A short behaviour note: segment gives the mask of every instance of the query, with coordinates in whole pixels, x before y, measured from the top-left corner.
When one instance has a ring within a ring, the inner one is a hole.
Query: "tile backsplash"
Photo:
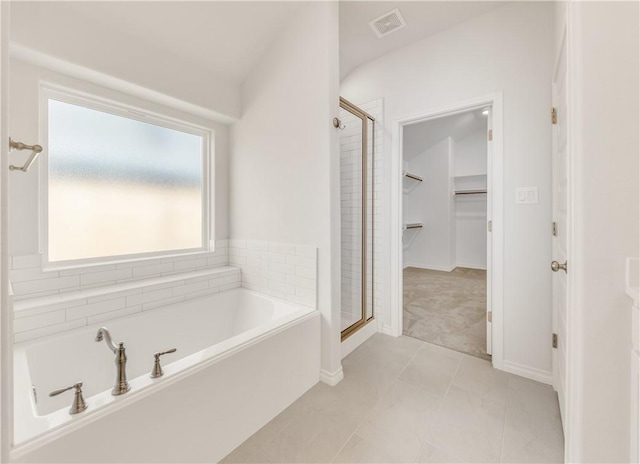
[[[242,287],[250,289],[313,308],[317,308],[317,248],[310,246],[304,246],[252,240],[239,240],[229,239],[229,264],[242,269]]]
[[[247,240],[218,240],[214,251],[178,256],[60,270],[42,271],[42,255],[12,256],[10,274],[14,315],[14,336],[16,342],[26,341],[121,317],[242,286],[246,288],[310,307],[316,308],[317,249],[313,247]]]

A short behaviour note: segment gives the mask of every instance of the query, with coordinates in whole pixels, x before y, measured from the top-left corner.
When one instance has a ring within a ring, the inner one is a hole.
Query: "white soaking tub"
[[[38,340],[15,345],[14,442],[18,445],[14,458],[26,462],[212,462],[223,457],[318,381],[320,368],[320,317],[317,311],[245,289],[238,288],[221,293],[110,321]],[[128,359],[126,368],[131,390],[120,397],[110,394],[116,379],[115,356],[104,342],[93,341],[100,326],[108,327],[115,344],[124,340]],[[73,399],[72,390],[51,399],[48,392],[74,384],[82,380],[87,410],[72,417],[68,412]],[[162,357],[164,377],[150,379],[155,353],[173,348],[178,350]]]

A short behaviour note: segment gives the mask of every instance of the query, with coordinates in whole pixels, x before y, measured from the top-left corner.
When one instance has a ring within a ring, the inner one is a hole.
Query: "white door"
[[[552,87],[552,105],[556,115],[552,117],[552,160],[553,164],[552,197],[553,218],[552,233],[552,297],[553,313],[552,324],[554,336],[556,341],[552,356],[553,370],[553,382],[558,395],[563,426],[566,431],[566,410],[568,325],[567,321],[568,309],[567,303],[568,287],[567,271],[570,272],[570,264],[566,265],[567,261],[568,242],[570,227],[569,219],[568,182],[568,128],[567,69],[566,34],[557,58]]]
[[[492,162],[493,133],[492,124],[492,109],[489,109],[487,120],[487,195],[486,199],[487,217],[487,260],[486,283],[486,313],[486,346],[487,354],[492,355],[492,325],[491,321],[492,301],[492,238],[491,230],[492,218],[492,171],[493,173]]]

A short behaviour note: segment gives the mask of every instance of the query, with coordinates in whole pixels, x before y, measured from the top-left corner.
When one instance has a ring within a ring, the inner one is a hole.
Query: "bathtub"
[[[14,351],[14,458],[23,462],[212,462],[222,458],[318,381],[320,368],[320,317],[317,311],[245,289],[238,288],[214,295],[195,299],[35,341],[16,344]],[[94,342],[95,335],[100,325],[108,328],[115,342],[124,341],[127,352],[127,375],[132,390],[121,396],[110,395],[116,376],[115,357],[104,342]],[[51,399],[48,392],[82,381],[88,410],[73,416],[67,413],[73,398],[72,390]],[[164,377],[150,379],[154,353],[173,348],[178,350],[162,357]]]

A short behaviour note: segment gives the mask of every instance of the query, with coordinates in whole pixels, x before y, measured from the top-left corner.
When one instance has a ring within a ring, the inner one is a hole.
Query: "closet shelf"
[[[403,174],[403,191],[406,195],[421,182],[423,182],[423,178],[414,174],[404,171]]]
[[[403,230],[417,229],[421,229],[424,227],[422,223],[409,223],[404,225]]]
[[[404,171],[403,174],[404,177],[418,182],[422,182],[423,180],[423,178],[414,174],[412,174],[406,171]]]

